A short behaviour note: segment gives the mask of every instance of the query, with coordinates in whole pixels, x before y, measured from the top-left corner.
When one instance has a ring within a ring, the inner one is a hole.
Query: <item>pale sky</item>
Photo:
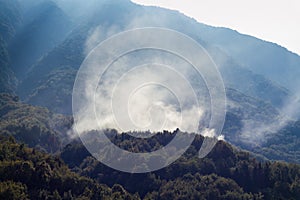
[[[257,37],[261,39],[273,42],[285,47],[289,50],[300,55],[300,0],[228,0],[132,0],[133,2],[145,5],[153,5],[180,11],[186,15],[191,17],[202,23],[215,26],[227,27],[239,31],[239,32]]]

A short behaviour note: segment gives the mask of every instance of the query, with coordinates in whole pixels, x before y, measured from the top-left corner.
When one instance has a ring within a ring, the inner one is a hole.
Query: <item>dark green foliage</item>
[[[64,138],[66,138],[66,132],[70,127],[72,123],[72,119],[61,115],[54,114],[46,109],[44,108],[36,107],[18,102],[18,97],[6,94],[0,94],[0,112],[1,116],[0,121],[0,134],[13,135],[17,140],[25,143],[31,147],[38,147],[44,149],[49,152],[55,152],[59,150],[64,142]]]
[[[28,148],[16,143],[13,138],[4,138],[1,135],[0,140],[0,199],[13,199],[17,200],[24,199],[73,199],[71,198],[80,199],[138,199],[138,196],[131,195],[121,186],[117,185],[112,188],[111,189],[104,185],[100,185],[94,181],[88,178],[80,176],[70,171],[66,165],[57,157],[55,157],[45,154],[33,149]]]
[[[263,199],[263,195],[259,194],[244,193],[243,189],[235,182],[233,180],[220,177],[214,174],[202,176],[198,173],[193,175],[187,174],[182,177],[171,180],[167,182],[160,188],[158,192],[152,192],[146,195],[145,199],[158,199],[167,200],[169,199],[180,200],[184,199],[189,200],[212,199],[210,200],[219,199],[227,200],[232,199],[239,199],[243,200],[248,199]]]
[[[116,183],[121,184],[124,188],[133,193],[138,192],[140,196],[152,199],[240,199],[296,199],[300,198],[299,187],[300,166],[293,164],[289,164],[278,162],[260,162],[256,160],[246,152],[239,151],[223,141],[218,142],[213,151],[204,159],[197,158],[197,151],[200,147],[203,140],[203,136],[196,136],[192,145],[184,155],[178,160],[169,166],[158,171],[145,174],[129,174],[116,171],[100,163],[90,156],[83,146],[79,142],[75,142],[69,145],[62,151],[61,156],[77,172],[111,186]],[[144,139],[136,141],[125,133],[117,135],[112,131],[115,136],[110,138],[114,143],[123,148],[137,152],[146,152],[150,149],[154,149],[169,140],[173,133],[165,132],[154,136],[149,139]],[[79,155],[76,159],[74,155],[75,151]]]
[[[82,144],[82,143],[78,141],[74,141],[70,144],[69,144],[63,148],[63,150],[60,155],[60,156],[70,167],[74,167],[79,166],[86,157],[90,156],[90,154],[87,150]]]
[[[19,182],[7,181],[4,182],[0,182],[0,199],[12,200],[17,199],[21,200],[25,200],[29,199],[28,197],[27,190],[27,186]]]

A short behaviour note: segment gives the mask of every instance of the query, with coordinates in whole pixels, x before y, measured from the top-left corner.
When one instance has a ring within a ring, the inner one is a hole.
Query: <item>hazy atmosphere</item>
[[[299,1],[242,1],[232,0],[224,1],[134,0],[0,0],[0,200],[42,200],[46,199],[61,200],[79,199],[104,200],[185,200],[243,200],[248,199],[267,200],[300,199],[300,52]]]
[[[238,31],[241,33],[251,35],[261,39],[276,43],[299,55],[300,55],[300,25],[299,27],[300,19],[300,2],[297,0],[277,1],[267,0],[261,1],[257,0],[251,1],[227,0],[228,1],[208,0],[188,0],[183,2],[179,0],[132,0],[133,2],[145,5],[152,5],[177,10],[195,19],[199,22],[220,27],[227,27]]]

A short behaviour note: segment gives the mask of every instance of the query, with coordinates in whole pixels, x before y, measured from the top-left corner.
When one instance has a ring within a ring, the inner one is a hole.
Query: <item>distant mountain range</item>
[[[224,132],[227,141],[270,158],[299,162],[299,131],[294,131],[289,132],[294,147],[275,148],[281,141],[276,140],[277,136],[284,137],[285,130],[295,129],[299,130],[299,126],[295,125],[299,119],[300,73],[300,56],[290,52],[286,49],[275,44],[242,34],[226,28],[214,27],[200,23],[178,12],[156,7],[148,7],[137,5],[127,0],[99,1],[89,1],[85,4],[81,1],[73,1],[70,5],[70,0],[58,1],[43,0],[37,1],[0,0],[0,84],[0,91],[18,95],[23,102],[38,106],[43,106],[55,113],[71,115],[72,111],[71,105],[72,87],[78,70],[87,53],[101,41],[110,36],[121,31],[139,27],[164,27],[179,31],[189,36],[205,47],[218,66],[225,83],[228,101],[228,110]],[[271,147],[276,152],[276,157],[262,149]],[[101,33],[93,40],[88,39],[97,32]],[[293,156],[286,158],[284,152],[288,150]],[[81,7],[80,11],[75,9]],[[284,140],[287,146],[288,141]]]

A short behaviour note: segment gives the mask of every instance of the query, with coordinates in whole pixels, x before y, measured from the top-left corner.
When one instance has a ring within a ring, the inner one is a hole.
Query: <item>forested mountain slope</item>
[[[23,144],[17,144],[13,137],[6,138],[0,135],[0,199],[22,200],[27,199],[79,199],[138,199],[138,197],[131,195],[123,189],[121,185],[116,185],[111,188],[97,183],[94,180],[84,177],[72,172],[63,162],[59,157],[45,154],[33,149],[28,148]]]

